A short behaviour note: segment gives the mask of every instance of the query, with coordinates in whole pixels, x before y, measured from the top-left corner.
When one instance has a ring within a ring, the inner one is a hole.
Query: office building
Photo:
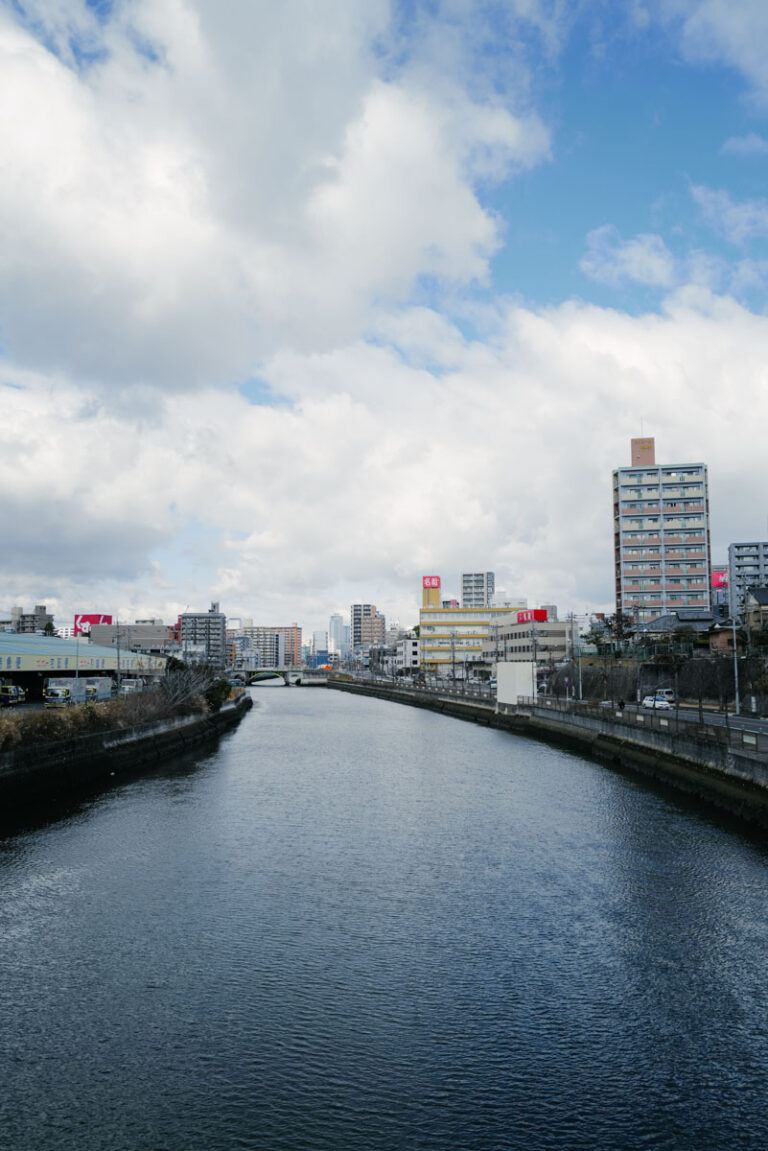
[[[486,662],[527,662],[554,667],[568,658],[569,648],[569,622],[557,620],[557,611],[553,604],[539,609],[529,609],[507,612],[507,618],[494,627],[484,646],[483,653]]]
[[[745,542],[729,544],[728,556],[729,613],[741,619],[744,611],[747,589],[751,587],[768,587],[768,542]]]
[[[171,629],[160,620],[154,621],[137,621],[133,624],[124,623],[100,624],[92,625],[89,633],[91,642],[102,646],[119,647],[124,650],[130,650],[161,653],[169,653],[177,646],[171,636]]]
[[[495,574],[491,572],[462,572],[461,577],[461,607],[466,608],[479,608],[490,607],[493,603],[495,591]]]
[[[350,639],[350,625],[345,623],[343,617],[340,613],[334,613],[329,618],[328,640],[329,652],[344,660],[349,659]]]
[[[474,667],[483,663],[483,647],[493,630],[509,616],[508,610],[488,607],[440,607],[440,579],[436,576],[423,577],[423,601],[419,622],[419,649],[421,668],[431,674],[460,679],[467,678]],[[437,591],[436,602],[432,597]]]
[[[654,439],[632,440],[632,466],[613,470],[613,491],[616,611],[631,617],[639,628],[655,617],[680,608],[710,609],[710,540],[707,467],[703,463],[656,465]]]

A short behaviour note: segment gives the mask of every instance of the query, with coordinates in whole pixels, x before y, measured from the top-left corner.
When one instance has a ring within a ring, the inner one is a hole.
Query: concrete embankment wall
[[[608,764],[651,776],[763,827],[768,827],[768,760],[764,753],[749,746],[734,746],[734,737],[723,729],[683,723],[675,730],[637,730],[621,719],[552,711],[543,706],[502,707],[498,710],[491,704],[405,689],[392,689],[384,686],[331,682],[328,687],[384,698],[544,740],[588,755]]]
[[[9,798],[44,798],[62,795],[80,785],[107,778],[120,772],[134,771],[196,748],[215,739],[238,722],[252,705],[250,695],[243,695],[233,703],[227,704],[217,713],[204,716],[195,715],[148,722],[127,728],[88,734],[48,744],[20,747],[0,754],[0,795],[5,801]]]

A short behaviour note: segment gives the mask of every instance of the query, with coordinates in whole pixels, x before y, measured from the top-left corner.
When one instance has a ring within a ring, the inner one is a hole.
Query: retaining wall
[[[149,722],[122,729],[93,733],[38,746],[24,746],[0,754],[0,795],[5,800],[12,798],[44,798],[60,796],[80,785],[110,777],[122,771],[133,771],[195,748],[218,738],[223,732],[236,725],[253,703],[247,693],[235,701],[224,705],[218,713],[202,716],[196,715]]]

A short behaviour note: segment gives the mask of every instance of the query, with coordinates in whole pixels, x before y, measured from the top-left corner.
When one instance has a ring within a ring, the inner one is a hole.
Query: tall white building
[[[495,592],[495,572],[461,572],[461,607],[466,608],[483,608],[492,606]]]
[[[739,617],[743,616],[745,598],[747,587],[768,587],[768,542],[730,543],[728,551],[729,591],[729,612]]]
[[[335,613],[330,616],[328,632],[328,638],[329,652],[337,655],[342,659],[349,658],[350,640],[350,625],[345,623],[343,616],[339,613]]]
[[[655,464],[655,442],[652,438],[632,441],[632,466],[613,470],[613,483],[616,610],[633,618],[639,627],[654,617],[683,608],[710,609],[710,539],[707,468],[703,463],[659,465]]]

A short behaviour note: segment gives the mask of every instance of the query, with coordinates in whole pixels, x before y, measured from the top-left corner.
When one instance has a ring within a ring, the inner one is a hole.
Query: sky
[[[705,462],[709,467],[713,563],[725,562],[731,541],[768,538],[765,489],[768,412],[768,7],[763,0],[209,0],[0,0],[0,613],[45,602],[63,625],[78,611],[170,620],[218,601],[228,615],[319,630],[353,602],[371,602],[406,627],[417,622],[423,574],[440,574],[445,596],[458,594],[461,570],[492,570],[507,595],[578,612],[613,609],[611,469],[628,464],[632,436],[655,436],[658,463]]]

